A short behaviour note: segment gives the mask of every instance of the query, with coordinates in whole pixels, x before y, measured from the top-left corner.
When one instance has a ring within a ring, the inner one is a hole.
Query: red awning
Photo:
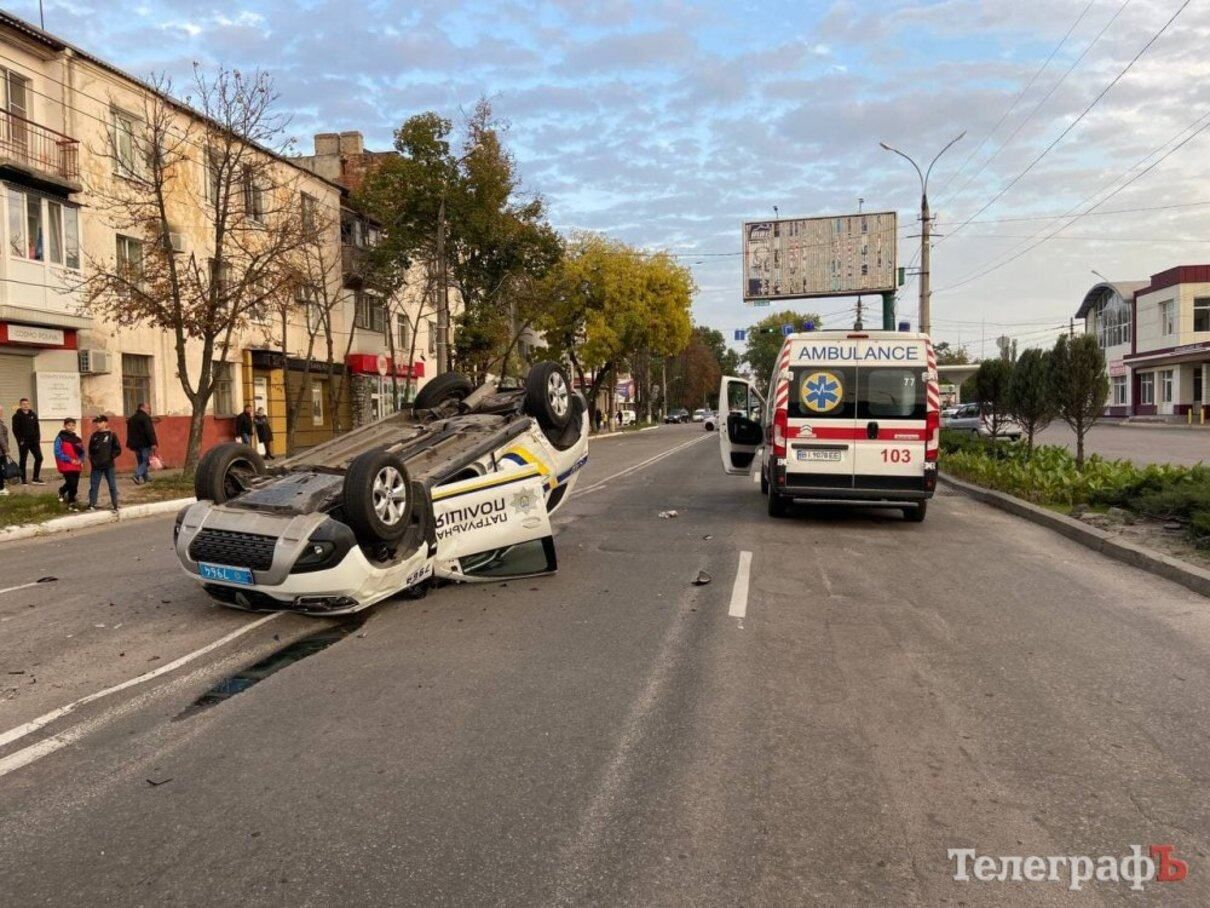
[[[394,365],[390,356],[383,354],[351,354],[347,357],[346,364],[351,372],[357,374],[379,375],[384,373],[390,377],[394,366],[394,374],[400,377],[411,378],[423,378],[425,373],[425,364],[422,360],[414,363],[409,367],[405,364]]]

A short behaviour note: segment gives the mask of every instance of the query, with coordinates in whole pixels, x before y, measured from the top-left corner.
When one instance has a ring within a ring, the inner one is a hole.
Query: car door
[[[554,571],[556,566],[549,514],[547,510],[543,477],[527,471],[511,471],[487,475],[441,486],[435,491],[433,504],[437,541],[437,560],[434,571],[438,577],[463,580],[485,580],[536,575]]]
[[[762,415],[764,407],[764,400],[750,381],[735,376],[722,376],[719,395],[720,411],[720,451],[724,472],[731,474],[746,474],[749,470],[756,453],[763,441]]]

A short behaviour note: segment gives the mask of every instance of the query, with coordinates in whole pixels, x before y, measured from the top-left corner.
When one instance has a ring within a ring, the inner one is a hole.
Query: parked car
[[[174,529],[174,548],[184,569],[217,601],[240,608],[333,615],[358,611],[403,591],[422,589],[434,577],[457,581],[491,581],[554,572],[557,563],[549,518],[566,499],[587,459],[587,405],[556,362],[533,365],[522,389],[502,390],[489,383],[478,388],[457,372],[438,375],[419,391],[412,410],[394,414],[267,467],[255,450],[238,442],[218,445],[203,456],[194,479],[197,502],[179,513]]]
[[[696,409],[693,413],[691,418],[693,422],[703,422],[707,411],[704,409]]]
[[[976,403],[968,403],[960,406],[952,416],[942,418],[942,427],[948,430],[966,432],[987,438],[992,437],[992,421],[987,412],[989,407]],[[1006,416],[998,422],[996,437],[1000,438],[1019,439],[1022,434],[1022,429],[1015,421]]]
[[[717,430],[719,421],[717,415],[714,411],[707,410],[703,420],[704,430],[710,432]]]
[[[637,420],[636,413],[632,410],[621,410],[622,420],[621,424],[623,427],[635,424]]]
[[[682,408],[669,411],[665,417],[664,422],[672,424],[678,424],[687,422],[689,418],[689,412]]]

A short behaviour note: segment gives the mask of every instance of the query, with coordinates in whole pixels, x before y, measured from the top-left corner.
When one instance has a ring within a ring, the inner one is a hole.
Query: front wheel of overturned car
[[[446,372],[436,376],[419,390],[413,404],[413,410],[434,409],[446,403],[465,399],[474,389],[474,384],[469,378],[459,372]]]
[[[194,477],[195,495],[198,500],[208,500],[220,504],[238,496],[249,489],[253,478],[266,472],[264,460],[258,452],[249,446],[238,442],[228,442],[217,446],[206,452],[197,465]]]
[[[346,472],[343,489],[343,506],[347,523],[361,543],[393,543],[402,538],[410,523],[413,504],[408,474],[402,458],[388,451],[380,449],[362,453],[351,462]]]
[[[525,408],[539,423],[545,429],[561,430],[566,427],[572,415],[572,388],[567,376],[560,364],[545,360],[532,366],[526,379],[526,393]]]

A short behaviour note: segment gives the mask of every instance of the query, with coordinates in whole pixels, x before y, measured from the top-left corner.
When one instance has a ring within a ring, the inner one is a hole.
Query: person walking
[[[93,419],[94,430],[88,441],[88,452],[90,465],[89,510],[96,510],[99,489],[102,478],[107,480],[111,502],[111,510],[118,512],[118,494],[116,480],[116,459],[121,455],[122,445],[116,434],[109,427],[107,415],[101,414]]]
[[[29,398],[20,398],[18,410],[14,414],[12,420],[13,435],[17,443],[19,458],[20,478],[23,485],[27,483],[27,460],[31,453],[33,457],[32,485],[43,485],[40,475],[43,459],[41,448],[39,416],[31,409]]]
[[[63,422],[63,427],[56,437],[54,443],[54,457],[57,468],[64,481],[58,492],[59,499],[70,508],[74,508],[77,503],[79,482],[82,469],[85,447],[82,440],[76,433],[76,419],[68,417]]]
[[[235,432],[238,441],[249,446],[253,446],[253,439],[255,432],[252,404],[246,404],[240,414],[236,417],[235,424]]]
[[[3,408],[0,406],[0,496],[7,496],[11,493],[5,487],[7,467],[9,458],[9,446],[10,442],[8,429],[3,420]]]
[[[151,456],[157,451],[158,443],[153,420],[150,416],[149,406],[146,402],[138,403],[137,411],[130,419],[127,426],[128,436],[126,444],[127,448],[136,454],[137,464],[133,480],[136,485],[150,481],[149,469]]]
[[[273,432],[267,415],[263,407],[257,408],[254,420],[254,427],[258,441],[263,445],[265,458],[269,460],[275,459],[271,449],[273,438]]]

